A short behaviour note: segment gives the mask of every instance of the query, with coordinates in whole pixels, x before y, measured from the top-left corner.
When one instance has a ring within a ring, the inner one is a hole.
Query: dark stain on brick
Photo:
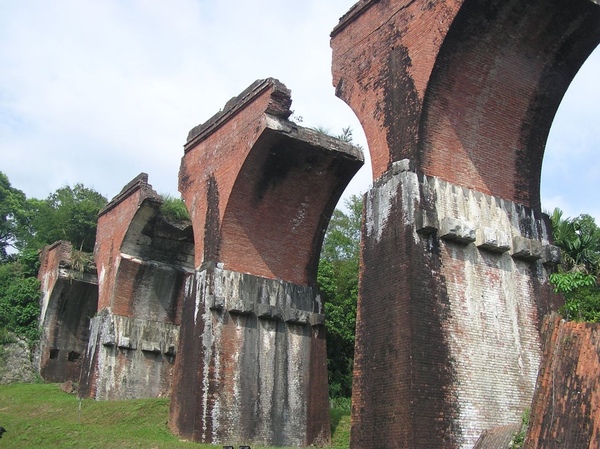
[[[204,360],[204,349],[202,343],[202,337],[205,327],[204,322],[201,318],[202,310],[196,316],[195,312],[196,298],[198,293],[197,279],[192,279],[192,288],[186,292],[183,303],[181,332],[179,338],[174,370],[175,376],[173,384],[178,386],[173,391],[171,399],[170,426],[181,438],[192,439],[197,425],[197,421],[203,412],[202,403],[201,367],[196,364],[196,360]]]
[[[397,221],[389,223],[384,229],[380,241],[366,237],[363,225],[364,249],[361,264],[360,297],[358,307],[357,336],[353,390],[358,393],[353,400],[351,447],[368,449],[372,448],[429,447],[457,448],[462,436],[457,425],[459,414],[458,405],[452,389],[455,375],[442,324],[449,302],[445,279],[439,275],[441,262],[439,248],[428,235],[419,243],[414,243],[411,226],[397,226],[402,222],[401,191],[396,194],[389,216],[397,217]]]
[[[421,109],[421,103],[413,80],[410,74],[412,63],[407,48],[402,45],[398,45],[390,51],[388,63],[379,77],[384,84],[385,99],[384,104],[384,122],[387,132],[387,140],[390,156],[389,165],[396,161],[406,158],[412,158],[416,152],[417,134]],[[392,41],[400,40],[399,37],[392,37]]]
[[[208,261],[217,262],[219,258],[221,239],[221,229],[219,203],[219,195],[218,184],[215,176],[211,175],[207,181],[207,207],[205,224],[204,243],[204,262]]]

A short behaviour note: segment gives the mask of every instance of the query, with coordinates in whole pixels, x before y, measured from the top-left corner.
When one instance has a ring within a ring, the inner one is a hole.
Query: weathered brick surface
[[[540,368],[531,411],[529,427],[524,447],[528,449],[595,448],[600,447],[600,325],[593,323],[582,323],[566,322],[556,313],[544,319],[544,329],[543,362]]]
[[[95,313],[98,302],[98,288],[96,274],[72,269],[71,264],[72,245],[68,242],[59,241],[44,248],[40,255],[41,265],[37,276],[41,283],[42,298],[40,320],[41,335],[38,350],[39,371],[42,378],[50,382],[78,381],[81,369],[82,358],[89,338],[89,318]]]
[[[224,444],[246,443],[285,446],[322,445],[330,440],[323,308],[316,290],[316,272],[323,236],[331,214],[345,186],[362,164],[362,153],[351,145],[297,125],[287,120],[291,102],[289,90],[275,79],[257,81],[228,103],[222,112],[190,132],[181,165],[179,186],[191,214],[194,228],[196,277],[187,284],[171,406],[170,427],[180,436],[197,441]]]
[[[195,282],[189,283],[190,295],[186,295],[171,406],[171,427],[182,438],[219,444],[256,444],[272,446],[295,446],[322,445],[330,439],[328,406],[326,356],[322,307],[315,299],[316,293],[314,288],[215,268],[197,272]]]
[[[167,323],[116,315],[111,313],[106,308],[91,319],[89,343],[85,355],[79,395],[104,400],[114,400],[167,397],[171,394],[171,383],[179,331],[179,326]]]
[[[115,303],[115,294],[117,274],[121,260],[121,248],[132,221],[143,205],[150,209],[156,209],[160,203],[160,199],[147,182],[148,178],[146,174],[141,174],[125,186],[122,190],[105,208],[99,215],[95,247],[95,257],[100,281],[99,288],[99,302],[98,309],[119,307],[119,303]]]
[[[98,315],[92,319],[89,340],[80,381],[79,396],[100,399],[119,399],[164,396],[170,392],[173,364],[181,315],[185,283],[193,271],[193,237],[190,223],[174,223],[158,212],[162,201],[147,181],[147,175],[141,174],[124,187],[99,215],[95,254],[99,280],[99,296]]]
[[[514,424],[510,425],[501,426],[483,431],[480,437],[473,448],[474,449],[503,449],[510,448],[510,444],[521,428],[521,424]]]
[[[333,78],[336,93],[352,107],[364,126],[372,159],[375,187],[366,196],[357,327],[351,446],[355,448],[471,448],[482,430],[518,420],[531,398],[540,355],[539,319],[559,303],[548,284],[548,271],[553,269],[547,221],[541,214],[539,195],[540,170],[546,137],[558,104],[578,68],[600,40],[600,8],[590,1],[536,0],[532,2],[489,0],[425,1],[364,0],[356,4],[332,32]]]
[[[540,357],[538,319],[558,303],[548,282],[548,270],[552,270],[552,260],[537,259],[514,252],[512,241],[517,237],[549,246],[547,222],[531,209],[410,171],[404,171],[383,177],[366,196],[353,396],[352,448],[384,447],[397,448],[472,447],[483,430],[511,422],[518,423],[532,396]],[[491,248],[490,241],[479,238],[469,242],[440,234],[440,224],[449,220],[466,228],[473,226],[476,236],[483,229],[506,237],[510,244]]]

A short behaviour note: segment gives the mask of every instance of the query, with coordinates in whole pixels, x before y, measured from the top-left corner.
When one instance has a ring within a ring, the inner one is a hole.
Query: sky
[[[357,143],[368,148],[358,120],[348,106],[336,97],[331,82],[329,34],[342,15],[349,10],[356,0],[101,0],[0,0],[0,168],[14,186],[30,197],[43,199],[60,187],[82,183],[110,199],[141,171],[149,174],[149,181],[160,194],[177,195],[177,176],[188,130],[208,119],[255,80],[274,76],[292,90],[294,115],[303,117],[302,126],[321,126],[336,134],[349,125]],[[542,177],[542,206],[547,211],[559,206],[568,217],[588,212],[600,225],[600,133],[597,128],[600,115],[600,48],[585,63],[561,104],[548,139]],[[368,161],[343,196],[367,192],[372,180]]]

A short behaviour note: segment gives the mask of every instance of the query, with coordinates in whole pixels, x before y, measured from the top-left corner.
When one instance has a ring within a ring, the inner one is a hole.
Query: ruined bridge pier
[[[540,358],[540,324],[544,315],[559,304],[547,279],[559,257],[551,243],[549,221],[541,212],[539,184],[545,143],[556,109],[576,72],[600,41],[600,6],[589,0],[467,0],[443,1],[360,0],[332,31],[333,81],[337,95],[349,104],[363,124],[371,155],[374,185],[365,198],[360,288],[357,321],[351,448],[471,448],[483,429],[519,421],[521,412],[531,404]]]
[[[330,441],[330,430],[323,303],[317,293],[316,274],[322,240],[331,214],[346,185],[363,163],[361,152],[355,147],[289,121],[291,98],[288,89],[273,78],[258,81],[226,104],[222,112],[190,131],[179,175],[179,188],[190,213],[194,231],[195,251],[195,275],[186,286],[171,403],[170,425],[175,433],[186,439],[217,444],[249,443],[276,446],[297,446],[320,445]]]
[[[74,267],[72,243],[64,241],[58,241],[42,249],[40,256],[41,264],[38,275],[41,286],[42,294],[40,320],[40,339],[37,360],[40,375],[46,381],[53,382],[78,381],[81,370],[83,355],[85,353],[89,334],[88,330],[90,318],[96,312],[98,301],[98,281],[95,270],[86,270]]]
[[[152,188],[144,172],[125,186],[99,214],[94,257],[98,275],[97,308],[91,316],[87,347],[83,359],[78,396],[103,400],[157,397],[168,397],[171,393],[171,383],[178,339],[184,288],[187,279],[193,275],[193,236],[189,222],[174,220],[161,214],[162,199]]]

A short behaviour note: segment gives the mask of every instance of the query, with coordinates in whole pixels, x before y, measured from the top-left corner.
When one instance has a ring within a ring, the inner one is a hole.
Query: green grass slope
[[[12,384],[0,386],[0,425],[8,430],[0,440],[0,448],[38,449],[55,448],[76,448],[101,449],[134,448],[147,449],[194,448],[198,449],[219,448],[223,447],[179,441],[170,431],[167,426],[169,407],[169,399],[158,399],[119,401],[107,401],[79,400],[73,395],[66,394],[55,384]],[[348,449],[350,413],[347,409],[333,408],[332,413],[332,449]],[[252,449],[265,449],[257,446]]]

